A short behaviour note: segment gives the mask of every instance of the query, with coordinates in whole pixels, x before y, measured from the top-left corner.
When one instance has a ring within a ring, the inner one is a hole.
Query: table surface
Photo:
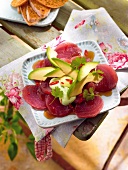
[[[128,31],[125,26],[128,24],[128,18],[126,23],[122,16],[121,18],[120,10],[120,8],[118,12],[114,13],[111,6],[107,6],[107,1],[103,3],[97,2],[96,0],[92,0],[91,3],[89,0],[85,0],[84,2],[81,0],[73,0],[77,3],[72,2],[74,1],[69,0],[64,6],[60,8],[59,12],[56,19],[55,20],[50,26],[43,27],[38,27],[32,26],[30,27],[24,24],[16,23],[4,20],[0,20],[0,22],[2,25],[0,29],[0,43],[1,47],[0,54],[0,67],[7,64],[12,61],[24,55],[34,49],[38,48],[43,45],[54,39],[56,37],[61,34],[61,31],[63,31],[72,10],[75,9],[81,10],[86,9],[97,8],[101,6],[107,8],[108,11],[110,15],[112,15],[115,20],[120,28],[128,35]],[[78,139],[82,140],[86,140],[90,138],[96,130],[107,115],[108,113],[106,112],[104,113],[99,115],[93,118],[86,119],[76,130],[74,134]],[[20,39],[18,40],[11,35],[14,35]],[[2,59],[2,58],[4,57],[5,58],[4,63]],[[28,48],[26,45],[27,45],[32,48]],[[117,6],[117,4],[115,8],[116,10]],[[25,45],[24,44],[25,42],[27,44]],[[119,2],[119,4],[123,1]],[[77,5],[80,4],[81,6]],[[22,43],[23,40],[24,43]]]

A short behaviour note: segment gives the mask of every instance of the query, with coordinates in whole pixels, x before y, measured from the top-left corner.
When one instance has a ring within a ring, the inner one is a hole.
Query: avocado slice
[[[50,47],[49,46],[46,50],[47,57],[51,63],[52,64],[56,67],[58,67],[58,65],[51,59],[53,58],[57,58],[57,52]]]
[[[86,77],[92,69],[96,68],[96,66],[100,63],[98,62],[87,62],[80,68],[78,76],[78,81],[80,81]]]
[[[76,96],[82,93],[82,88],[83,90],[84,85],[90,82],[94,82],[97,83],[101,81],[102,79],[102,77],[100,77],[96,78],[95,75],[94,75],[91,73],[90,73],[86,76],[88,77],[86,77],[80,81],[74,82],[69,89],[68,96],[69,94],[69,98],[70,97]]]
[[[72,67],[70,66],[71,65],[66,62],[58,58],[54,58],[52,59],[58,66],[66,75],[72,71]]]
[[[75,81],[77,79],[79,70],[73,70],[67,75],[73,78]]]
[[[43,76],[47,75],[46,74],[56,69],[52,67],[44,67],[42,68],[38,68],[30,72],[28,76],[28,79],[33,80],[40,80],[44,81],[48,78]]]
[[[45,77],[61,77],[65,75],[65,73],[59,68],[55,68],[54,70],[46,74]]]

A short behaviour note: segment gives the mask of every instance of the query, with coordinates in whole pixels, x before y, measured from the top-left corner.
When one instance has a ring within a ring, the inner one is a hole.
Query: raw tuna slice
[[[68,58],[69,59],[75,56],[81,56],[81,53],[82,51],[76,44],[67,42],[65,43],[63,43],[58,46],[57,47],[55,50],[58,54],[58,56],[56,57],[61,58]]]
[[[22,92],[22,96],[26,102],[34,108],[37,109],[42,110],[46,109],[45,99],[45,95],[41,94],[39,96],[38,92],[39,88],[39,85],[29,85],[25,86]]]
[[[33,64],[33,69],[45,67],[52,66],[52,65],[48,59],[46,58],[42,60],[40,60],[38,61]]]
[[[99,64],[97,67],[97,71],[98,69],[102,71],[103,71],[103,78],[97,85],[96,83],[96,87],[95,90],[99,92],[104,92],[112,90],[115,86],[116,88],[117,80],[118,82],[118,77],[114,69],[110,66],[106,64]]]
[[[41,82],[40,84],[40,88],[43,93],[47,94],[51,94],[51,88],[49,87],[49,83],[50,79],[46,79],[46,80]]]
[[[81,103],[86,101],[87,100],[83,97],[83,93],[82,93],[78,95],[77,94],[75,101],[73,101],[77,104]],[[92,88],[95,94],[95,83],[91,82],[90,82],[84,86],[83,90],[86,89],[89,91],[90,88]]]
[[[98,113],[99,115],[99,113],[103,107],[103,101],[101,97],[99,96],[94,96],[96,97],[92,100],[87,101],[89,102],[83,102],[79,104],[76,105],[74,111],[76,115],[80,118],[84,118],[95,117]]]
[[[72,106],[68,105],[69,106],[65,106],[61,104],[58,98],[55,99],[52,95],[47,95],[45,101],[46,101],[46,105],[50,113],[51,114],[57,117],[62,117],[66,116],[71,113],[72,113],[73,109],[72,111]]]

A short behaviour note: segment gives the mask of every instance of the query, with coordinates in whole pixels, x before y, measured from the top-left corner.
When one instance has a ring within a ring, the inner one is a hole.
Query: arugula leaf
[[[85,57],[76,57],[71,63],[72,68],[77,69],[81,66],[81,65],[86,63],[86,61]]]
[[[63,91],[61,91],[59,87],[55,87],[54,90],[53,88],[51,93],[56,99],[57,97],[62,98],[63,96]]]
[[[94,91],[95,90],[91,87],[90,86],[89,91],[86,89],[84,90],[83,95],[83,97],[87,100],[85,101],[93,100],[95,96]]]

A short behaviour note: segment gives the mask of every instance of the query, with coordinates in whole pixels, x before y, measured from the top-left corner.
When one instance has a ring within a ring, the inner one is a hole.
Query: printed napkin
[[[31,112],[31,109],[29,105],[23,101],[21,92],[23,88],[23,84],[21,74],[21,70],[23,61],[31,57],[36,54],[40,54],[46,50],[47,46],[50,46],[54,48],[59,44],[65,41],[78,42],[85,40],[93,40],[97,41],[108,61],[108,62],[117,72],[119,80],[118,83],[118,87],[120,91],[128,85],[128,79],[125,78],[128,77],[128,39],[115,23],[104,8],[101,8],[93,10],[85,10],[81,11],[77,10],[73,10],[64,30],[63,34],[47,44],[35,50],[12,62],[7,65],[3,66],[0,70],[0,75],[1,85],[9,99],[19,111],[27,123],[31,131],[35,138],[35,150],[36,156],[39,161],[49,159],[52,155],[52,150],[50,134],[52,134],[61,146],[65,147],[75,129],[83,122],[83,120],[75,121],[70,123],[66,123],[55,128],[44,129],[40,127],[36,124],[35,120]]]

